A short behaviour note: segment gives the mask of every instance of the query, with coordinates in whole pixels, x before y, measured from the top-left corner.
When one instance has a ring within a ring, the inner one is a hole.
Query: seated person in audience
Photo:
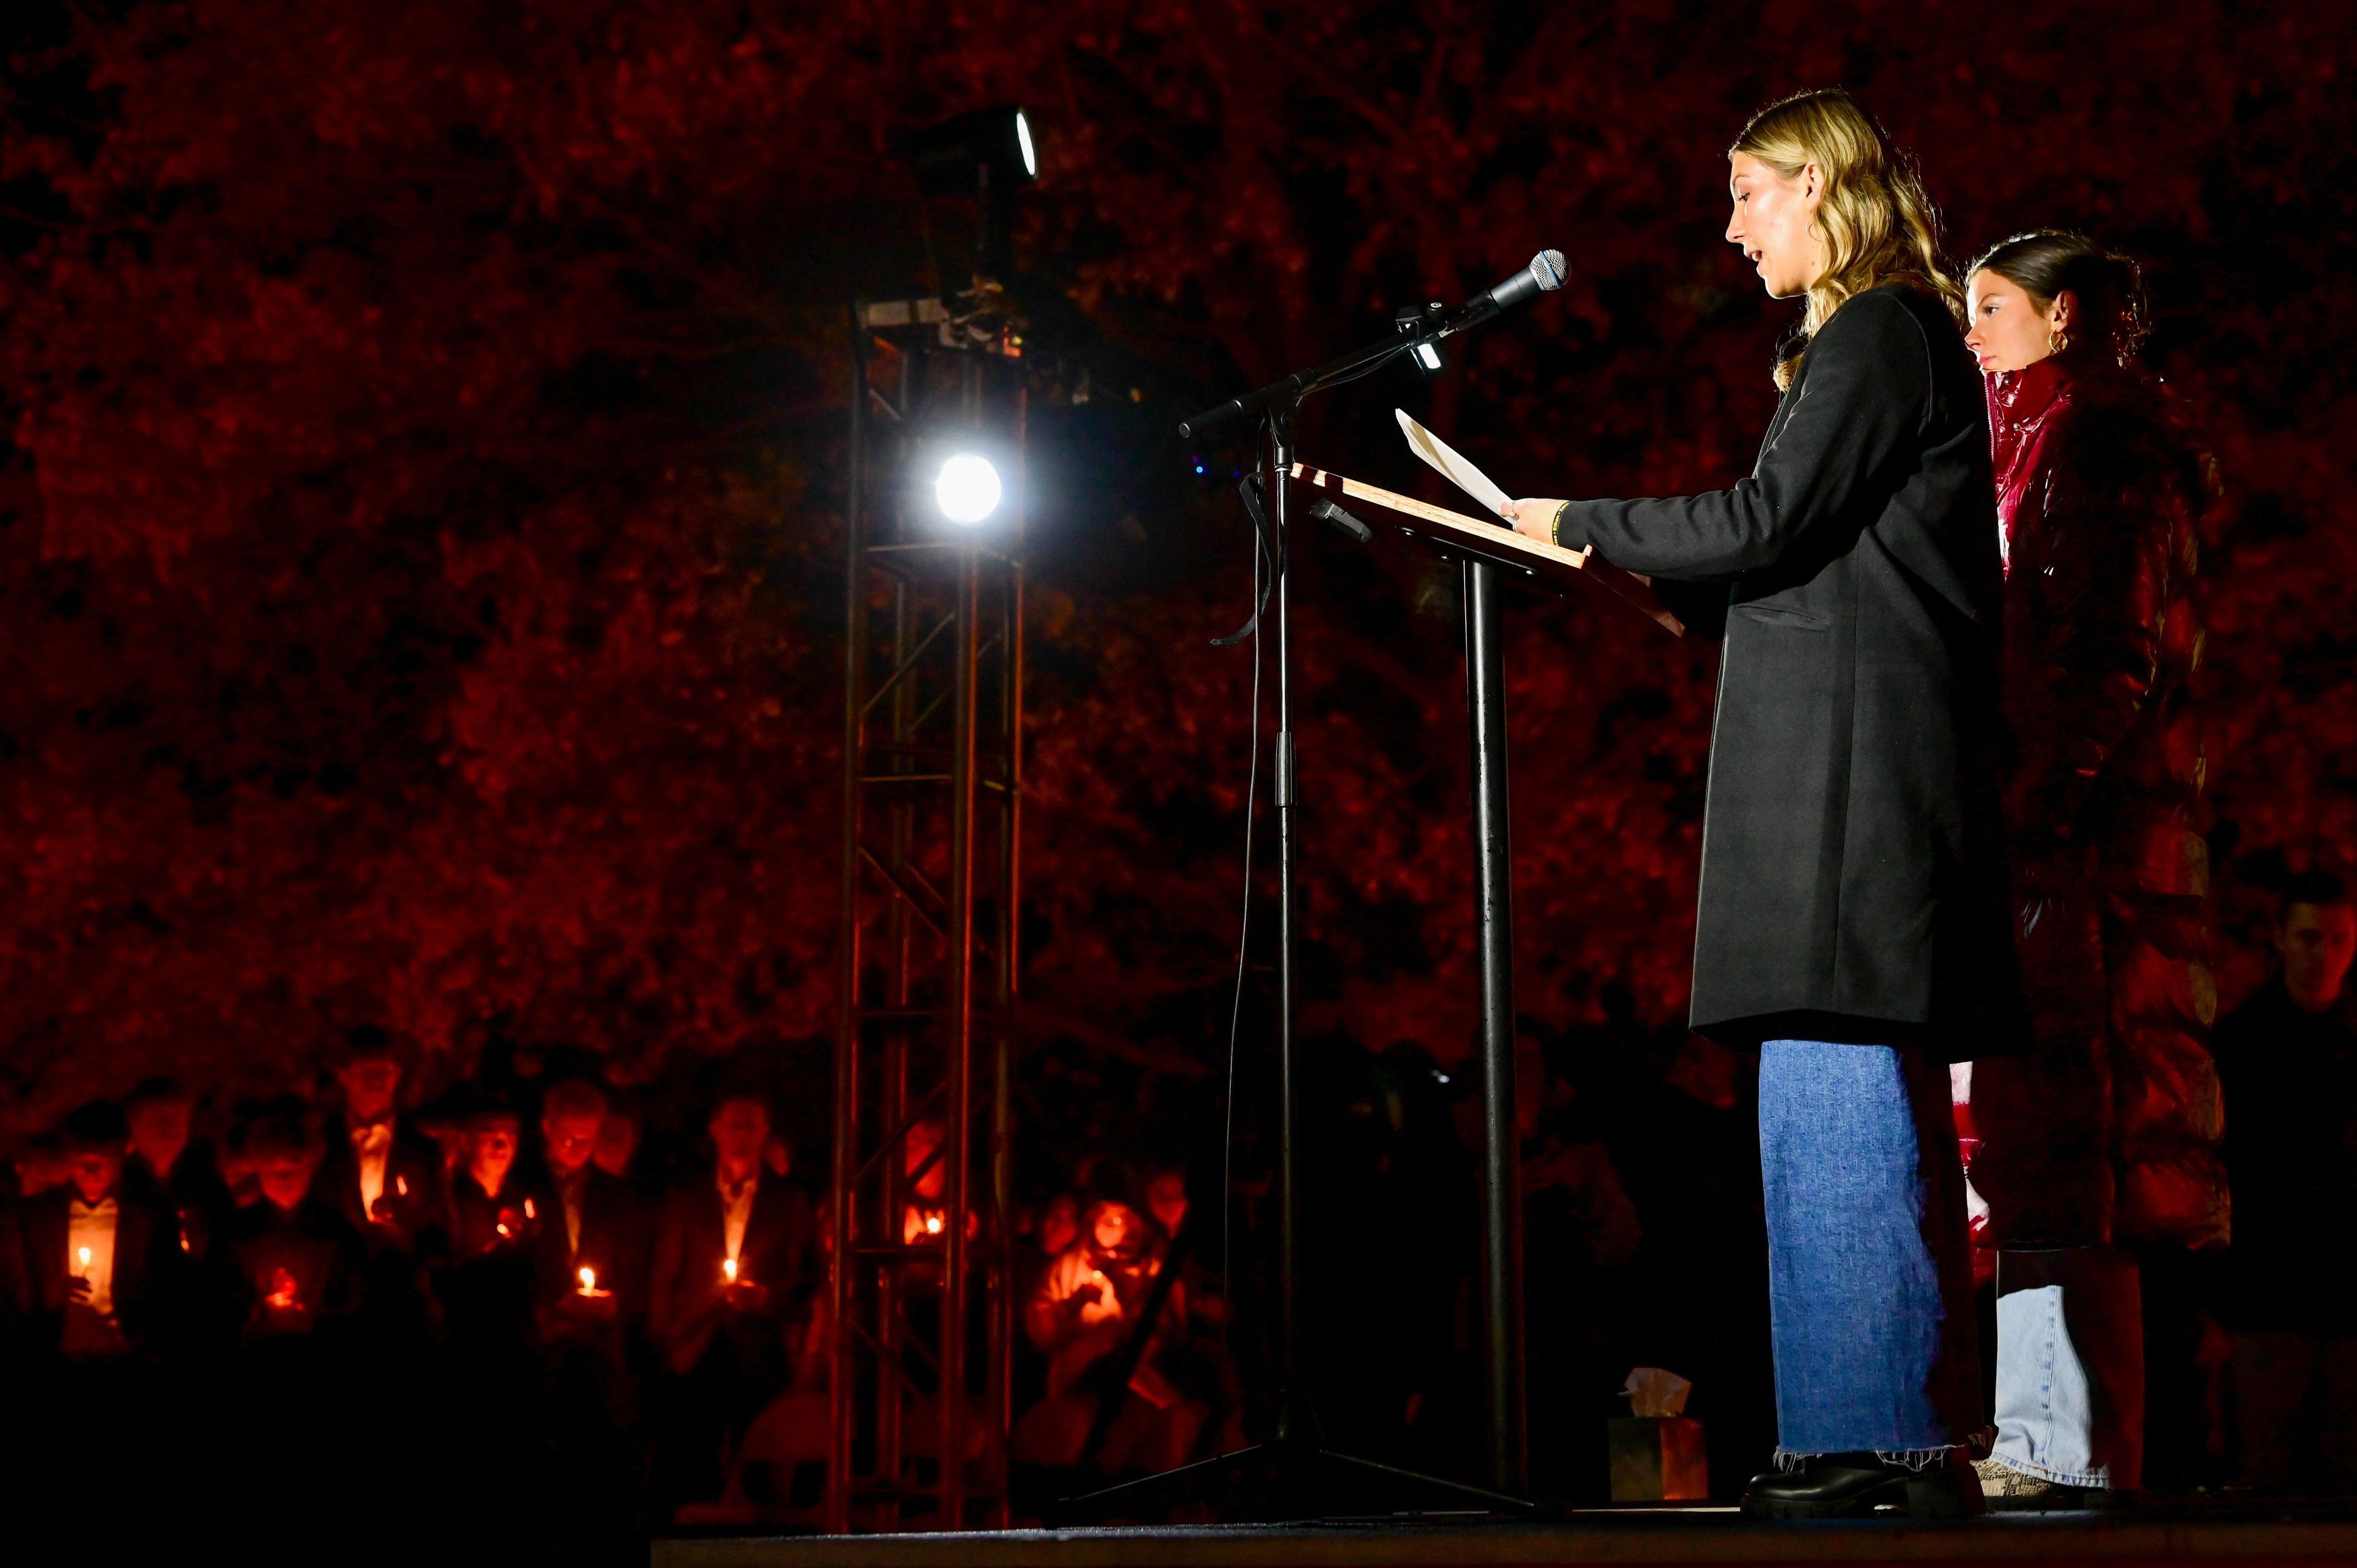
[[[249,1344],[311,1335],[358,1308],[367,1253],[361,1233],[314,1189],[323,1151],[306,1122],[290,1110],[275,1111],[251,1127],[244,1142],[260,1199],[232,1216],[224,1237],[237,1263],[245,1296],[243,1337]]]
[[[2224,1316],[2233,1348],[2231,1381],[2234,1459],[2239,1483],[2257,1490],[2342,1494],[2357,1493],[2357,1015],[2345,983],[2357,947],[2357,909],[2338,877],[2311,872],[2294,880],[2282,899],[2274,941],[2280,961],[2277,977],[2217,1025],[2211,1042],[2224,1097],[2224,1158],[2231,1185],[2233,1222]]]
[[[19,1222],[23,1268],[36,1343],[74,1359],[111,1358],[154,1348],[159,1314],[179,1260],[177,1230],[169,1212],[124,1190],[122,1178],[128,1128],[118,1105],[95,1101],[72,1112],[61,1133],[69,1179],[25,1203]]]
[[[434,1144],[406,1124],[397,1107],[404,1072],[400,1047],[386,1031],[372,1025],[355,1027],[338,1054],[333,1069],[343,1098],[340,1131],[330,1142],[318,1176],[321,1189],[372,1249],[414,1250],[426,1241],[442,1219],[445,1204],[442,1159]]]
[[[814,1225],[807,1195],[763,1167],[772,1128],[765,1096],[742,1090],[725,1097],[707,1124],[716,1156],[707,1176],[670,1192],[662,1207],[649,1294],[648,1334],[674,1379],[673,1427],[662,1489],[672,1502],[716,1494],[720,1484],[719,1453],[784,1386],[790,1371],[786,1336],[811,1286]]]
[[[619,1177],[598,1166],[594,1156],[609,1112],[607,1095],[597,1084],[576,1077],[553,1084],[544,1097],[540,1127],[544,1180],[537,1229],[537,1294],[544,1312],[608,1320],[637,1318],[644,1310],[649,1234],[633,1195]],[[585,1293],[605,1291],[603,1298]]]
[[[1142,1353],[1122,1390],[1107,1391],[1105,1369],[1116,1367],[1158,1281],[1168,1247],[1146,1216],[1118,1198],[1099,1198],[1083,1215],[1081,1237],[1054,1262],[1024,1305],[1024,1326],[1033,1345],[1049,1359],[1045,1398],[1017,1423],[1011,1451],[1023,1463],[1071,1467],[1090,1459],[1088,1441],[1108,1391],[1123,1402],[1101,1436],[1092,1462],[1104,1471],[1168,1469],[1186,1462],[1210,1412],[1202,1402],[1185,1397],[1156,1364],[1165,1349],[1186,1342],[1186,1287],[1174,1277]]]
[[[191,1258],[203,1259],[211,1237],[231,1206],[211,1146],[191,1138],[192,1103],[189,1095],[170,1078],[154,1077],[141,1082],[124,1101],[130,1147],[124,1172],[124,1190],[173,1213],[181,1247]]]

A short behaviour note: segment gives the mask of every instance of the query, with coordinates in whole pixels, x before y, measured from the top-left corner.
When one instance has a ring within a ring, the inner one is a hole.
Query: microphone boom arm
[[[1524,270],[1469,301],[1446,320],[1424,332],[1392,337],[1230,400],[1182,421],[1178,428],[1182,440],[1191,440],[1229,422],[1254,414],[1273,404],[1296,405],[1318,391],[1356,371],[1372,369],[1386,359],[1456,335],[1484,323],[1536,293],[1560,288],[1566,274],[1560,252],[1551,250],[1540,252]]]

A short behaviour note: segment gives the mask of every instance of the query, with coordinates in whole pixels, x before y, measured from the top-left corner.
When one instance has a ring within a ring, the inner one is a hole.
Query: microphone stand
[[[1278,847],[1279,915],[1278,1400],[1273,1437],[1235,1452],[1060,1501],[1045,1511],[1054,1526],[1166,1516],[1182,1504],[1211,1502],[1224,1520],[1280,1520],[1361,1514],[1533,1515],[1537,1505],[1509,1494],[1423,1474],[1329,1448],[1304,1384],[1301,1352],[1296,999],[1296,875],[1298,801],[1292,719],[1288,489],[1295,415],[1307,397],[1497,314],[1496,302],[1484,295],[1446,322],[1403,318],[1401,334],[1238,397],[1180,424],[1184,438],[1245,415],[1259,414],[1276,648],[1276,727],[1273,760]],[[1475,705],[1476,831],[1480,847],[1486,1144],[1484,1308],[1491,1337],[1491,1477],[1499,1487],[1522,1484],[1518,1209],[1512,1105],[1513,1015],[1507,965],[1502,695],[1492,566],[1467,560],[1469,693]],[[1141,1321],[1132,1334],[1142,1344],[1153,1324]],[[1120,1388],[1099,1398],[1125,1398]]]

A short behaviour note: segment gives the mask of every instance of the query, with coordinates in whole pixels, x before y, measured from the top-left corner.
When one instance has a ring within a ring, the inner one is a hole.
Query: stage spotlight
[[[943,516],[952,522],[972,525],[983,522],[997,510],[1004,491],[997,470],[985,456],[967,451],[949,457],[942,466],[934,486],[936,501]]]
[[[1418,361],[1426,371],[1437,371],[1442,369],[1442,359],[1436,346],[1428,342],[1416,344],[1414,352]]]
[[[1038,150],[1027,115],[1016,105],[1001,105],[963,114],[910,134],[900,145],[923,189],[929,193],[973,192],[977,166],[988,168],[990,188],[1000,190],[1034,180],[1038,174]]]

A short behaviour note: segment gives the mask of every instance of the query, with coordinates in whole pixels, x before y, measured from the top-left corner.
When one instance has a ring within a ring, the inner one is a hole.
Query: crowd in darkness
[[[8,1385],[52,1419],[6,1426],[0,1471],[37,1498],[102,1497],[130,1472],[150,1499],[207,1513],[249,1506],[399,1523],[533,1521],[607,1544],[680,1524],[814,1523],[825,1384],[823,1194],[807,1184],[766,1090],[731,1081],[700,1089],[678,1147],[647,1140],[648,1100],[560,1052],[534,1077],[459,1086],[420,1106],[404,1043],[365,1026],[333,1043],[313,1092],[219,1104],[199,1087],[150,1079],[18,1151],[0,1233]],[[1605,988],[1602,1024],[1558,1033],[1527,1023],[1518,1059],[1534,1486],[1573,1500],[1603,1496],[1605,1425],[1631,1366],[1660,1365],[1693,1380],[1719,1492],[1732,1492],[1774,1442],[1751,1061],[1699,1036],[1641,1025],[1624,989]],[[2239,1242],[2228,1254],[2150,1276],[2153,1485],[2357,1491],[2357,1039],[2344,992],[2357,922],[2340,884],[2313,875],[2292,884],[2276,926],[2279,974],[2217,1028]],[[1228,1249],[1190,1203],[1184,1161],[1135,1162],[1103,1149],[1032,1150],[1031,1168],[1050,1170],[1019,1211],[1016,1464],[1035,1487],[1082,1473],[1155,1470],[1241,1444],[1266,1415],[1266,1318],[1246,1264],[1232,1289],[1220,1264],[1266,1230],[1266,1184],[1240,1183]],[[1418,1046],[1328,1042],[1311,1052],[1307,1182],[1311,1368],[1329,1426],[1362,1450],[1448,1474],[1479,1448],[1475,1193],[1479,1094]],[[909,1240],[925,1235],[937,1130],[911,1130]]]

